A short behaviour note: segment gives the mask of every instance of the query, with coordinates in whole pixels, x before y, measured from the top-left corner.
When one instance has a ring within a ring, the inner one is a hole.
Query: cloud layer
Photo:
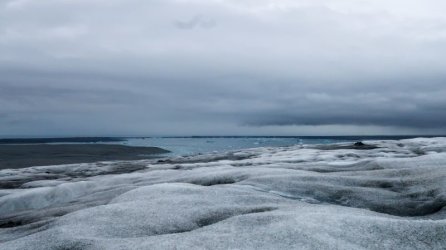
[[[89,0],[8,0],[0,3],[0,129],[2,136],[31,135],[142,135],[235,134],[322,134],[383,133],[446,133],[446,23],[446,3],[434,0],[420,1],[307,1],[156,0]]]

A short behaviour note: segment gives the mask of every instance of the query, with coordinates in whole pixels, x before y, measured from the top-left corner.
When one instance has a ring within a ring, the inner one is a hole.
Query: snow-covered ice
[[[157,160],[79,164],[0,170],[0,249],[446,249],[446,138],[421,138],[399,141],[368,141],[379,148],[364,150],[350,149],[344,144],[326,146],[310,145],[276,148],[260,148],[220,154],[201,155]]]

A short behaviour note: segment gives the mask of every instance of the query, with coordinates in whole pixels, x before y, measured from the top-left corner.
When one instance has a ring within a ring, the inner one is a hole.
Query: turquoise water
[[[131,138],[120,143],[122,144],[132,146],[153,146],[166,149],[172,152],[171,155],[191,155],[200,153],[203,154],[213,152],[221,152],[233,150],[261,147],[267,147],[288,146],[305,143],[316,143],[316,141],[306,141],[296,138],[139,138],[141,139]],[[329,143],[329,140],[322,140],[318,143]]]
[[[381,137],[377,136],[359,137],[350,136],[346,137],[157,137],[135,138],[127,138],[123,141],[117,143],[132,146],[151,146],[163,148],[171,151],[170,155],[184,155],[203,154],[213,152],[220,152],[243,149],[261,147],[271,147],[290,146],[302,144],[327,144],[341,142],[354,142],[364,140],[387,139],[398,139],[409,138],[400,136],[396,137]]]

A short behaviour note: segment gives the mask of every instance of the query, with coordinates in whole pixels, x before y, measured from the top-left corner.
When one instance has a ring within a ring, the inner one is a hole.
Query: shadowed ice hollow
[[[347,144],[335,144],[327,146],[310,145],[276,148],[261,148],[224,153],[141,161],[92,163],[0,170],[0,249],[446,249],[446,138],[419,139],[397,141],[371,141],[366,143],[377,146],[363,149],[351,147]],[[133,172],[121,173],[126,166]]]

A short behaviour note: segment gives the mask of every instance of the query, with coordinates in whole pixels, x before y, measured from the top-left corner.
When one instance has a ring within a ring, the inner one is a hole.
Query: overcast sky
[[[174,0],[0,0],[0,137],[25,136],[158,135],[329,135],[352,134],[446,134],[446,0]]]

